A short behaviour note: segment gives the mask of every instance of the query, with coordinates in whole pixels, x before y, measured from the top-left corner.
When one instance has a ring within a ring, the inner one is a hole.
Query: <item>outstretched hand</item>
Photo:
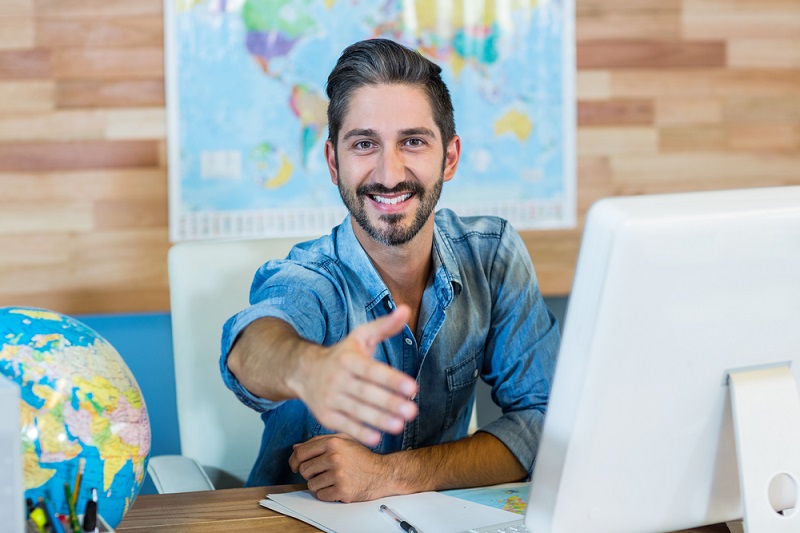
[[[322,425],[332,430],[348,434],[368,446],[376,446],[380,440],[380,432],[401,433],[406,422],[415,419],[418,410],[417,405],[409,399],[417,393],[417,382],[406,374],[372,359],[378,344],[401,332],[410,315],[409,307],[400,305],[394,312],[356,328],[340,342],[322,352],[302,369],[294,386],[312,413]]]

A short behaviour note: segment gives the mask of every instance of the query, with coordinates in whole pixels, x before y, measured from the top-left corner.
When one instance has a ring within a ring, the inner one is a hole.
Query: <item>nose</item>
[[[406,169],[404,156],[399,148],[395,147],[392,147],[382,150],[381,155],[376,174],[377,181],[390,189],[399,183],[405,180],[405,175]]]

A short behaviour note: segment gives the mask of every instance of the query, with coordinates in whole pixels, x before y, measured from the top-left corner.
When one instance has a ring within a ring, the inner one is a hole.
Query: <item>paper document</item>
[[[259,501],[262,506],[298,519],[329,533],[397,533],[402,531],[378,509],[382,503],[394,510],[417,529],[418,533],[454,533],[470,529],[519,519],[520,515],[435,492],[429,492],[383,498],[367,502],[347,503],[324,502],[316,499],[308,490],[281,494],[268,494],[267,499]]]

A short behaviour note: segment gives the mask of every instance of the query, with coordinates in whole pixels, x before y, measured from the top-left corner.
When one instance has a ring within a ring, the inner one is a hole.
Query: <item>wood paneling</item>
[[[141,106],[165,106],[164,79],[157,77],[153,79],[137,80],[122,79],[106,80],[67,80],[55,82],[55,105],[60,109],[106,107],[114,107],[127,108]]]
[[[685,67],[704,68],[725,67],[726,49],[724,41],[704,41],[700,42],[636,40],[596,40],[578,44],[576,49],[578,69],[595,69],[599,68],[614,69],[637,68],[676,68]]]
[[[0,16],[16,17],[13,36],[0,24],[0,158],[0,296],[0,305],[32,305],[74,314],[166,310],[169,306],[166,255],[169,247],[167,224],[167,172],[164,154],[166,136],[162,0],[6,0],[0,4]]]
[[[19,170],[40,171],[44,170],[102,168],[150,167],[158,164],[159,157],[157,141],[144,141],[52,142],[14,143],[0,144],[0,171]]]
[[[649,125],[654,123],[654,106],[652,100],[638,99],[625,100],[585,101],[577,103],[577,118],[578,126],[617,125]]]
[[[87,313],[165,310],[169,307],[166,259],[168,249],[166,143],[162,0],[5,0],[0,3],[0,251],[0,305],[33,305],[70,313]],[[605,196],[796,184],[800,184],[800,3],[796,0],[576,0],[578,225],[575,229],[524,233],[544,294],[566,294],[570,289],[586,211],[593,202]]]
[[[61,47],[101,48],[108,47],[133,47],[160,48],[163,42],[164,21],[160,15],[121,17],[109,19],[61,19],[48,17],[36,19],[36,42],[39,47]]]
[[[32,112],[52,112],[55,108],[55,91],[53,82],[49,80],[22,80],[4,81],[0,79],[0,113],[4,116]]]
[[[164,64],[164,53],[161,47],[132,47],[116,48],[106,47],[104,48],[56,48],[52,50],[53,76],[57,79],[63,80],[74,79],[148,79],[163,76]]]
[[[50,58],[50,51],[45,49],[27,49],[25,50],[0,50],[0,79],[11,79],[22,78],[26,79],[37,78],[49,78],[52,74],[52,68]]]

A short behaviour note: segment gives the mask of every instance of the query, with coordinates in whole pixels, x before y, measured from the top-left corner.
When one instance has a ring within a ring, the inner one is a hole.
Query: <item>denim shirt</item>
[[[549,396],[560,339],[555,317],[547,308],[540,293],[530,257],[519,234],[504,220],[496,217],[459,217],[445,208],[435,214],[432,273],[424,293],[416,333],[406,326],[403,332],[379,344],[374,358],[417,378],[419,415],[397,435],[385,433],[373,451],[381,454],[442,443],[466,437],[479,376],[491,387],[492,399],[502,408],[503,416],[481,429],[502,441],[530,474],[532,470]],[[227,355],[237,336],[251,322],[262,317],[277,317],[291,324],[302,338],[328,347],[340,341],[354,328],[389,313],[395,306],[392,296],[355,236],[349,215],[330,235],[294,246],[286,259],[269,261],[257,271],[250,291],[250,306],[228,320],[223,328],[220,365],[223,380],[242,402],[263,414],[264,430],[260,452],[247,483],[251,486],[305,482],[287,466],[294,444],[331,431],[321,426],[300,400],[275,402],[256,397],[244,388],[227,368]]]

